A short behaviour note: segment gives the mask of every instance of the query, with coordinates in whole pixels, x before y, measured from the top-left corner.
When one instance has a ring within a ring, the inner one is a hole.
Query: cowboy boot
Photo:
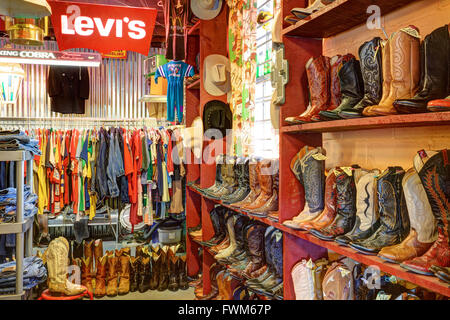
[[[271,252],[272,245],[275,240],[275,233],[276,229],[272,225],[266,228],[264,237],[264,241],[265,259],[268,267],[264,273],[258,278],[250,279],[246,281],[246,285],[250,286],[258,284],[264,281],[275,273],[275,269],[272,258],[272,250]]]
[[[130,256],[125,254],[122,254],[119,258],[120,271],[119,272],[119,284],[118,291],[119,295],[123,295],[129,293],[130,289]]]
[[[342,98],[341,103],[336,109],[329,111],[324,110],[319,112],[320,120],[336,120],[342,118],[338,115],[342,111],[346,111],[351,110],[362,100],[364,93],[364,85],[361,71],[360,62],[353,57],[349,61],[345,62],[339,71],[339,76],[341,91]]]
[[[234,238],[235,246],[233,251],[227,257],[219,259],[222,262],[227,263],[231,263],[236,262],[242,258],[242,254],[246,252],[245,251],[244,236],[245,238],[244,230],[249,221],[248,217],[240,215],[235,219],[234,225]]]
[[[389,167],[382,175],[377,184],[378,199],[378,203],[380,218],[380,226],[368,239],[359,240],[349,243],[352,248],[366,254],[376,254],[384,247],[395,245],[403,241],[409,233],[410,227],[409,219],[405,199],[403,192],[402,181],[406,172],[400,167]]]
[[[254,228],[257,223],[253,221],[249,222],[251,223],[246,224],[242,231],[243,235],[244,243],[244,250],[245,248],[243,255],[239,257],[239,259],[236,258],[237,261],[232,263],[229,267],[228,270],[233,277],[239,278],[239,279],[243,277],[242,273],[250,262],[250,260],[249,241],[248,241],[250,233]]]
[[[342,118],[354,118],[361,117],[364,109],[369,106],[377,105],[380,101],[382,97],[382,63],[381,42],[381,38],[376,37],[371,40],[364,43],[359,49],[359,56],[360,58],[362,75],[364,83],[364,97],[350,110],[343,110],[337,114]]]
[[[241,207],[241,210],[246,211],[251,211],[255,209],[259,208],[269,201],[273,194],[273,173],[271,169],[273,169],[272,165],[272,161],[268,159],[261,161],[260,165],[259,174],[259,183],[261,187],[261,192],[257,199],[251,204],[246,205]]]
[[[217,192],[220,188],[223,182],[224,182],[222,178],[222,167],[225,162],[225,157],[227,156],[222,154],[216,157],[216,168],[215,183],[211,186],[207,188],[202,189],[202,188],[194,186],[193,184],[192,188],[193,187],[203,194],[212,193]]]
[[[235,192],[228,196],[222,197],[222,203],[229,204],[241,201],[246,198],[250,191],[249,182],[249,158],[241,158],[238,164],[239,168],[237,176],[238,183],[238,187]]]
[[[396,32],[391,39],[387,41],[383,51],[383,97],[379,104],[367,107],[363,110],[363,115],[368,116],[377,116],[397,114],[393,104],[398,99],[408,99],[414,96],[418,88],[418,84],[420,79],[420,35],[416,29],[409,27]]]
[[[224,300],[224,292],[223,294],[224,288],[224,276],[226,271],[225,270],[221,270],[221,271],[217,273],[216,278],[218,293],[214,300]]]
[[[49,244],[51,240],[48,227],[48,215],[46,214],[38,214],[40,215],[36,215],[39,226],[40,235],[38,240],[37,243],[39,247],[47,247]]]
[[[437,112],[441,112],[450,111],[450,95],[443,99],[439,99],[430,101],[427,105],[427,107],[428,111]]]
[[[223,182],[220,187],[216,191],[203,193],[205,196],[214,199],[219,199],[224,196],[230,194],[234,189],[234,183],[235,183],[234,179],[235,157],[231,156],[225,156],[224,164],[222,164],[221,169],[221,173]]]
[[[95,273],[94,274],[93,266],[93,262],[95,258],[94,253],[94,240],[88,241],[84,240],[83,242],[84,248],[84,257],[85,259],[90,258],[89,263],[88,269],[91,275],[90,277],[92,278]]]
[[[307,230],[314,229],[319,230],[329,225],[333,222],[336,215],[336,203],[337,199],[336,182],[336,176],[334,172],[340,169],[336,168],[329,171],[327,177],[325,181],[325,194],[324,198],[325,202],[325,207],[321,214],[315,218],[315,219],[297,224],[296,227],[300,230]]]
[[[264,235],[266,226],[257,224],[252,228],[254,229],[249,229],[248,238],[249,258],[250,262],[244,270],[243,274],[247,279],[259,277],[266,270],[267,266],[265,263],[264,252]]]
[[[260,159],[251,159],[249,162],[249,181],[250,193],[241,201],[236,202],[231,204],[231,206],[236,207],[241,207],[252,203],[257,199],[261,192],[261,187],[260,187],[258,178],[259,176],[259,169],[260,169],[259,165]]]
[[[376,176],[380,174],[379,170],[375,169],[369,172],[361,172],[362,176],[358,180],[356,185],[357,191],[357,197],[356,208],[357,208],[355,224],[353,228],[349,233],[336,237],[335,240],[338,244],[345,246],[349,243],[362,239],[365,239],[372,235],[379,226],[380,222],[375,198],[376,186]]]
[[[83,242],[79,244],[75,241],[71,241],[71,247],[72,247],[70,259],[71,258],[75,259],[79,258],[79,259],[83,258],[84,254],[84,244]]]
[[[130,291],[135,293],[138,289],[141,271],[141,257],[130,257]]]
[[[236,242],[234,225],[236,220],[236,216],[235,215],[231,215],[227,220],[226,222],[228,233],[230,240],[230,245],[226,248],[214,256],[215,259],[218,260],[226,258],[231,255],[236,248],[237,246]]]
[[[81,258],[81,284],[86,287],[89,292],[93,293],[92,278],[92,273],[90,269],[89,269],[92,264],[91,261],[91,257],[87,257],[89,258]]]
[[[59,238],[52,240],[44,254],[44,259],[47,265],[48,279],[48,288],[51,293],[56,294],[62,294],[70,296],[82,294],[85,290],[84,286],[74,284],[67,280],[67,269],[69,261],[68,259],[69,249],[69,242],[63,237],[59,237]]]
[[[217,274],[222,270],[222,266],[219,265],[221,264],[213,263],[210,267],[209,272],[210,276],[211,290],[208,294],[204,295],[202,291],[201,295],[198,298],[198,300],[211,300],[217,297],[218,293],[219,293],[218,289],[217,278]]]
[[[177,256],[170,253],[168,261],[169,265],[169,278],[168,289],[171,291],[177,291],[178,289],[178,278],[179,260]]]
[[[397,245],[382,248],[378,255],[381,258],[389,262],[398,263],[423,255],[431,246],[437,238],[436,222],[424,188],[415,169],[411,168],[405,175],[403,183],[403,190],[405,197],[411,226],[411,230],[408,236],[404,241]]]
[[[187,276],[186,264],[186,260],[187,256],[185,255],[179,257],[179,262],[178,275],[178,288],[181,290],[187,290],[189,287]]]
[[[427,112],[427,105],[429,101],[437,99],[442,99],[449,95],[449,80],[450,82],[449,71],[450,65],[448,62],[450,59],[450,43],[449,26],[446,25],[435,30],[430,34],[426,36],[422,44],[421,51],[421,63],[423,67],[421,75],[419,90],[413,98],[409,99],[399,99],[394,102],[394,106],[399,113],[416,113]]]
[[[446,268],[450,266],[449,230],[450,210],[450,161],[450,150],[444,149],[431,156],[432,152],[421,150],[416,156],[414,162],[415,168],[418,172],[423,186],[426,192],[434,216],[437,222],[438,234],[438,238],[427,252],[423,255],[410,260],[405,261],[401,266],[411,271],[422,274],[430,275],[433,273],[428,269],[433,265]]]
[[[152,277],[151,270],[151,258],[149,257],[144,257],[146,258],[141,258],[140,267],[138,290],[141,293],[145,292],[150,289],[151,275]]]
[[[153,253],[152,258],[151,256],[152,262],[152,270],[149,285],[150,283],[149,289],[151,290],[155,290],[157,289],[159,285],[160,271],[161,262],[162,258],[161,256],[162,250],[160,254]]]
[[[304,209],[296,216],[291,220],[284,221],[283,224],[293,229],[297,229],[299,223],[312,220],[318,216],[322,211],[324,207],[324,194],[325,178],[324,174],[325,168],[324,160],[325,150],[320,147],[315,148],[304,146],[291,161],[290,168],[296,177],[304,187],[305,201]]]
[[[214,235],[210,240],[206,241],[200,241],[201,244],[206,246],[211,247],[218,244],[219,243],[224,239],[226,234],[224,217],[223,212],[227,209],[224,207],[216,207],[210,212],[210,216],[212,224],[214,231]]]
[[[94,258],[95,264],[95,268],[97,268],[98,263],[99,265],[99,260],[102,256],[103,258],[103,244],[102,239],[98,239],[94,241],[93,248]]]
[[[165,246],[162,248],[161,255],[161,263],[159,267],[159,284],[157,290],[159,291],[163,291],[167,289],[168,288],[169,280],[169,259],[168,248],[169,247]]]
[[[94,293],[95,297],[100,298],[106,295],[106,286],[107,264],[107,259],[108,257],[105,253],[105,255],[101,257],[98,259],[98,263],[96,267],[95,292],[94,290]]]
[[[325,241],[329,241],[340,235],[347,233],[353,228],[356,214],[356,189],[354,177],[349,175],[345,171],[341,172],[335,172],[336,178],[337,202],[337,208],[336,217],[330,225],[320,230],[312,229],[310,231],[313,235]]]
[[[117,296],[118,292],[118,278],[119,258],[115,257],[113,253],[110,253],[107,258],[107,283],[106,292],[107,296]]]
[[[329,107],[330,97],[330,58],[322,56],[310,59],[305,66],[307,75],[310,94],[310,103],[305,111],[300,116],[289,117],[284,120],[288,123],[293,124],[312,122],[311,118]]]
[[[278,209],[278,198],[279,176],[279,170],[277,170],[277,171],[272,177],[273,182],[272,185],[272,195],[270,199],[264,204],[260,207],[256,209],[249,211],[249,214],[253,216],[266,217],[267,217],[270,212],[277,211]],[[275,160],[276,166],[278,169],[278,160]]]

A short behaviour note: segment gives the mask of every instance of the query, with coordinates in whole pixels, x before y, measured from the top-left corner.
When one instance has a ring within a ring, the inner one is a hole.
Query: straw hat
[[[202,154],[203,140],[203,123],[202,118],[198,116],[193,121],[191,127],[183,128],[183,146],[186,150],[186,148],[191,149],[196,158],[201,158]]]
[[[204,80],[203,85],[205,90],[211,95],[216,96],[220,96],[225,94],[229,92],[231,88],[230,67],[230,63],[227,57],[222,55],[214,54],[206,57],[204,61],[204,65],[203,70]]]
[[[195,16],[202,20],[210,20],[214,18],[220,13],[222,6],[222,0],[195,0],[190,2],[191,9]]]

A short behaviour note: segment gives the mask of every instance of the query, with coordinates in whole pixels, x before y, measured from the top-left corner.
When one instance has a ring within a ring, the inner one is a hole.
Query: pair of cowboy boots
[[[305,67],[307,76],[310,96],[310,101],[305,111],[298,116],[289,117],[284,120],[289,124],[307,123],[314,121],[320,121],[319,113],[323,111],[336,109],[340,105],[342,100],[341,87],[341,83],[338,76],[343,64],[353,58],[353,55],[348,54],[344,56],[338,55],[331,58],[323,56],[312,58],[308,61]]]
[[[325,178],[324,174],[325,168],[325,150],[320,147],[316,148],[305,146],[292,158],[290,165],[290,169],[303,186],[304,190],[304,209],[296,216],[293,219],[284,221],[283,224],[294,229],[299,229],[299,224],[303,222],[311,220],[318,216],[322,211],[324,207],[324,192]]]
[[[106,251],[106,295],[111,297],[114,296],[127,294],[130,290],[130,248],[121,248],[123,249],[112,251]],[[98,291],[98,295],[100,295],[104,292]]]
[[[226,227],[225,223],[224,216],[225,213],[228,209],[222,206],[217,206],[219,207],[215,207],[210,213],[210,216],[214,232],[214,236],[210,239],[206,241],[199,241],[201,244],[210,247],[214,246],[220,243],[226,236]]]
[[[176,246],[170,246],[168,253],[169,275],[168,289],[171,291],[184,290],[188,289],[187,273],[186,266],[186,255],[181,256],[177,256],[176,253],[180,245]]]
[[[78,295],[82,293],[86,290],[85,287],[70,282],[67,278],[67,268],[69,264],[69,242],[63,237],[59,237],[59,238],[52,240],[43,255],[43,262],[47,264],[48,280],[48,289],[53,294],[63,294],[69,296]]]
[[[278,211],[278,183],[279,179],[278,160],[273,160],[265,159],[258,163],[256,170],[260,188],[260,192],[257,198],[251,203],[241,205],[240,209],[247,212],[251,215],[265,217],[272,211]]]
[[[78,266],[81,271],[81,284],[87,287],[88,291],[92,293],[95,293],[96,277],[99,271],[96,271],[97,267],[100,263],[100,260],[103,255],[103,244],[101,239],[94,240],[89,241],[84,240],[81,245],[77,245],[74,241],[73,245],[72,258],[73,264]],[[94,266],[94,261],[95,263],[95,269]]]
[[[234,193],[238,187],[238,183],[236,175],[237,161],[237,157],[233,156],[227,156],[226,154],[224,164],[221,165],[221,172],[222,184],[216,189],[211,191],[207,191],[203,192],[203,195],[209,198],[214,199],[221,199],[226,196],[230,195]]]
[[[235,174],[238,186],[233,193],[221,197],[222,202],[226,204],[230,204],[244,200],[250,192],[249,179],[249,165],[250,159],[245,157],[241,157],[236,159]]]
[[[414,160],[414,164],[426,193],[434,217],[437,225],[438,233],[437,239],[432,245],[424,254],[409,260],[403,262],[401,266],[411,271],[421,274],[432,275],[434,271],[433,265],[436,267],[446,268],[450,267],[450,251],[449,244],[450,240],[449,236],[450,228],[449,224],[450,216],[450,152],[447,148],[438,152],[427,151],[423,150],[419,151]]]

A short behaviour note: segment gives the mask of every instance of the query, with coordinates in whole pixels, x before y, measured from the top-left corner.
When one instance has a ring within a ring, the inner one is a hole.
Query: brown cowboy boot
[[[91,275],[91,277],[92,279],[95,274],[93,266],[94,260],[94,240],[88,241],[84,240],[83,242],[84,252],[84,257],[85,259],[90,258],[89,263],[88,269]]]
[[[141,257],[130,257],[130,292],[134,292],[138,290],[140,274],[141,272]]]
[[[317,115],[321,111],[327,110],[329,108],[330,96],[330,60],[328,57],[320,56],[315,58],[311,58],[306,65],[306,71],[307,75],[311,101],[306,110],[301,115],[293,117],[289,117],[285,119],[286,122],[294,124],[299,123],[306,123],[312,121],[312,117]]]
[[[81,284],[87,288],[89,292],[93,293],[92,278],[92,273],[89,268],[92,265],[90,257],[86,258],[79,259],[81,260]]]
[[[110,253],[112,254],[108,255],[107,262],[107,283],[106,294],[109,296],[116,296],[118,293],[118,274],[119,262],[119,258],[114,256],[114,254]]]
[[[169,280],[169,259],[168,246],[164,246],[161,251],[161,258],[159,269],[159,284],[157,290],[159,291],[163,291],[167,289],[168,288]]]
[[[119,295],[123,295],[128,293],[130,290],[130,256],[126,254],[122,254],[119,258],[120,267],[119,280],[119,284],[118,291]]]
[[[99,263],[99,259],[104,256],[103,251],[103,244],[102,239],[96,239],[93,245],[94,257],[95,265],[95,269]]]
[[[411,35],[411,31],[416,32],[415,29],[408,27],[396,32],[388,42],[384,49],[383,60],[383,79],[384,83],[383,90],[383,100],[377,105],[364,108],[363,115],[370,116],[392,115],[398,113],[393,104],[398,99],[408,99],[413,97],[417,91],[420,78],[420,37],[415,37]],[[385,98],[385,92],[388,92],[388,96]],[[389,90],[385,87],[389,83]],[[390,75],[387,68],[390,68]]]
[[[95,297],[100,298],[106,295],[106,282],[107,266],[107,262],[108,256],[105,254],[103,257],[99,258],[98,263],[96,269],[95,292],[94,293]]]
[[[247,211],[251,211],[261,207],[270,200],[273,194],[272,175],[268,172],[271,165],[271,160],[264,160],[260,162],[259,178],[258,176],[259,183],[261,187],[261,192],[257,199],[251,204],[241,207],[242,210]]]
[[[261,192],[261,190],[258,179],[258,175],[259,169],[258,162],[253,160],[250,160],[249,165],[249,180],[250,192],[244,200],[234,203],[231,204],[231,206],[236,207],[241,207],[253,203],[257,198]]]
[[[159,255],[155,253],[153,253],[152,260],[152,265],[153,267],[150,279],[150,290],[155,290],[157,289],[159,285],[160,271],[162,258],[161,256],[162,250],[159,251],[161,252]]]

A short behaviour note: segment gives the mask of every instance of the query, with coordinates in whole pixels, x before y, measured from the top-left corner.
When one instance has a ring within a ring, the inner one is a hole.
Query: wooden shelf
[[[200,79],[197,80],[187,86],[187,89],[190,90],[195,90],[200,89]]]
[[[371,129],[375,129],[395,127],[408,127],[429,126],[450,124],[450,112],[432,112],[434,113],[411,114],[397,115],[374,117],[367,117],[352,119],[348,119],[316,122],[298,125],[284,126],[281,128],[281,132],[288,133],[319,132],[330,132]]]
[[[314,38],[326,38],[340,33],[367,22],[369,15],[366,11],[369,6],[376,5],[381,8],[381,15],[385,15],[393,11],[401,8],[417,0],[379,0],[375,1],[371,0],[337,0],[322,9],[312,15],[306,19],[301,20],[294,25],[283,29],[282,34],[289,36],[294,36]]]
[[[201,21],[202,20],[197,21],[188,31],[188,35],[199,35],[199,29]]]
[[[320,246],[352,259],[363,264],[370,266],[377,266],[382,271],[415,284],[432,291],[450,297],[450,286],[442,282],[434,276],[426,276],[420,275],[410,272],[396,264],[388,263],[376,256],[364,255],[349,247],[344,247],[339,245],[333,241],[324,241],[307,232],[299,231],[290,228],[278,222],[275,222],[267,218],[258,217],[249,215],[244,211],[232,207],[224,204],[219,200],[204,197],[204,198],[226,207],[237,212],[276,228],[284,232],[303,239]],[[194,189],[189,187],[192,191],[201,195],[201,193]]]

